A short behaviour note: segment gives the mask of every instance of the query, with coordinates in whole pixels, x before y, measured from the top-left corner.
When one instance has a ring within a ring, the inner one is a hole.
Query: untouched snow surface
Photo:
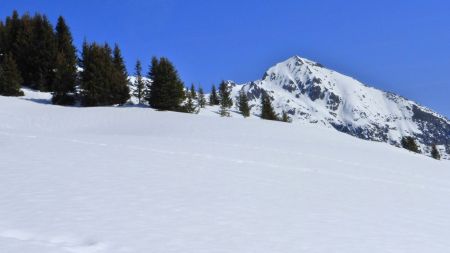
[[[0,253],[116,253],[123,252],[244,253],[303,252],[314,253],[409,252],[449,252],[450,245],[450,161],[439,161],[382,143],[366,141],[309,124],[272,122],[257,119],[221,118],[215,116],[157,112],[147,108],[127,107],[68,108],[45,104],[45,96],[26,91],[31,100],[0,97]]]

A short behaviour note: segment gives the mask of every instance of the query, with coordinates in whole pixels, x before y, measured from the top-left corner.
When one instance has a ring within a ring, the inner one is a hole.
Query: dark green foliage
[[[283,110],[282,115],[280,120],[284,122],[291,122],[291,119],[287,113]]]
[[[244,117],[249,117],[250,115],[250,108],[248,102],[248,98],[244,91],[242,89],[239,93],[238,102],[238,106],[239,110]]]
[[[198,112],[197,109],[197,107],[195,106],[193,97],[191,93],[191,92],[188,91],[187,94],[187,100],[184,106],[184,110],[182,111],[189,113],[194,113]]]
[[[402,147],[406,149],[416,153],[420,153],[420,151],[416,143],[414,138],[410,136],[406,136],[401,139],[401,143]]]
[[[74,97],[77,75],[76,62],[77,64],[76,50],[73,44],[73,40],[70,31],[63,18],[59,16],[56,28],[56,39],[58,52],[56,58],[53,86],[54,91],[52,101],[54,104],[65,105],[73,105],[75,101],[75,97]]]
[[[147,87],[142,75],[142,69],[141,62],[138,60],[137,60],[135,68],[135,77],[136,77],[135,81],[133,85],[134,86],[134,90],[133,94],[137,99],[138,97],[138,102],[140,105],[147,94]]]
[[[441,157],[439,151],[437,149],[436,145],[432,145],[431,155],[434,159],[439,160],[440,160]]]
[[[161,110],[167,110],[178,111],[182,110],[181,104],[185,98],[184,89],[184,84],[180,79],[176,70],[172,63],[166,58],[163,57],[159,59],[153,57],[148,77],[152,80],[149,95],[147,98],[151,107]]]
[[[203,87],[199,87],[198,92],[198,104],[200,108],[204,108],[206,104],[206,100],[203,89],[201,88]]]
[[[233,103],[231,96],[231,87],[228,86],[226,82],[222,81],[219,87],[219,91],[220,111],[220,115],[223,116],[230,116],[229,109],[232,107]]]
[[[53,91],[52,85],[53,81],[55,65],[57,53],[57,45],[53,28],[46,16],[37,14],[33,19],[32,45],[31,46],[30,55],[24,55],[25,59],[20,60],[29,64],[29,72],[22,71],[25,83],[42,91]]]
[[[128,84],[129,84],[128,79],[128,75],[121,52],[119,47],[116,43],[113,52],[113,62],[115,70],[113,73],[113,83],[112,87],[113,97],[113,104],[125,104],[130,97],[130,92]]]
[[[194,84],[191,84],[190,91],[189,90],[191,98],[195,100],[196,98],[197,100],[197,95]]]
[[[3,25],[3,21],[0,20],[0,55],[4,55],[6,52],[5,53],[6,41],[6,29],[4,23]]]
[[[39,89],[45,91],[53,91],[53,81],[57,56],[57,43],[53,27],[45,15],[36,14],[32,18],[28,13],[19,18],[17,11],[14,11],[11,17],[7,17],[3,29],[1,41],[3,53],[11,53],[16,61],[24,83],[32,88]]]
[[[24,95],[20,88],[22,80],[15,61],[11,54],[8,54],[0,56],[0,95],[5,96],[22,96]]]
[[[81,73],[81,104],[84,106],[102,106],[119,104],[123,104],[129,99],[129,92],[126,77],[126,72],[120,55],[120,51],[116,49],[115,56],[112,55],[112,51],[108,44],[102,46],[96,43],[89,44],[86,42],[83,43],[82,58],[80,63],[83,70]]]
[[[215,105],[219,105],[220,103],[217,93],[215,85],[213,83],[212,87],[211,92],[209,99],[209,103],[211,106]]]
[[[271,120],[278,120],[278,117],[274,110],[269,96],[264,92],[263,91],[261,98],[261,117],[262,119]]]

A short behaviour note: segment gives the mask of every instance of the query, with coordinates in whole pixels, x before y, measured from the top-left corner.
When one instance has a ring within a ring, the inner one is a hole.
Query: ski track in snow
[[[92,239],[87,238],[83,239],[72,237],[66,237],[60,236],[48,237],[19,230],[4,230],[2,233],[0,230],[0,238],[11,240],[15,240],[20,241],[31,244],[62,250],[65,252],[76,253],[96,253],[107,252],[108,248],[106,244],[97,241]]]

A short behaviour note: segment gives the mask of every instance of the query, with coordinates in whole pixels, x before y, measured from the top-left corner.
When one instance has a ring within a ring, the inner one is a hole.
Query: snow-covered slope
[[[439,161],[382,143],[366,141],[325,128],[298,122],[290,124],[264,121],[255,117],[248,119],[160,112],[138,107],[103,107],[89,108],[63,107],[45,104],[48,95],[27,91],[27,99],[0,97],[0,253],[128,253],[157,252],[210,253],[265,252],[352,253],[369,252],[447,253],[450,247],[450,161]]]
[[[424,152],[429,153],[430,145],[437,144],[442,153],[450,152],[450,121],[444,117],[412,101],[391,93],[384,92],[374,88],[366,86],[355,79],[325,68],[321,65],[315,62],[295,56],[270,68],[264,75],[262,79],[241,85],[237,85],[230,81],[235,97],[240,90],[244,90],[250,98],[254,115],[260,113],[260,99],[262,92],[266,92],[272,99],[276,111],[280,113],[284,110],[290,114],[293,120],[300,120],[332,127],[340,131],[365,139],[387,142],[398,146],[402,136],[415,136],[420,143]]]

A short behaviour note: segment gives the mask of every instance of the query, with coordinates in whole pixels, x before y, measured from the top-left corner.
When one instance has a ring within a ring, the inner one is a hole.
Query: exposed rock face
[[[230,81],[235,98],[240,90],[244,90],[248,95],[253,114],[258,115],[260,111],[260,99],[263,92],[267,93],[271,98],[277,114],[284,110],[295,120],[300,120],[332,127],[339,131],[364,139],[387,142],[394,145],[399,145],[402,136],[414,136],[419,143],[423,152],[428,153],[430,145],[436,144],[445,158],[449,158],[450,146],[450,120],[412,101],[395,94],[386,92],[367,86],[352,78],[325,68],[321,65],[309,60],[295,56],[270,68],[264,75],[262,79],[244,84],[238,85]]]

